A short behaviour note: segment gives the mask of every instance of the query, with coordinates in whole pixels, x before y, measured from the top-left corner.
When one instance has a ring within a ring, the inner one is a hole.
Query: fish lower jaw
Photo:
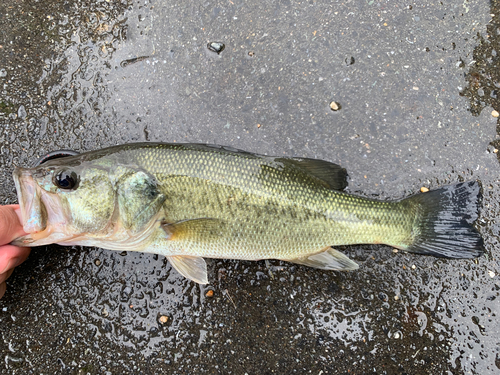
[[[121,227],[115,226],[113,233],[95,234],[88,233],[79,235],[66,241],[56,242],[60,245],[65,246],[71,246],[76,245],[80,246],[97,247],[109,250],[118,251],[143,251],[149,246],[152,241],[151,233],[156,228],[152,228],[139,235],[133,235]]]
[[[105,238],[95,238],[77,237],[69,241],[58,242],[59,245],[66,246],[72,246],[74,245],[92,247],[99,247],[107,250],[118,251],[142,251],[149,246],[149,241],[133,242],[129,242],[125,239],[121,241],[112,240]]]
[[[64,233],[59,233],[54,231],[50,229],[46,229],[39,232],[34,232],[21,237],[17,238],[11,242],[12,245],[26,247],[31,247],[42,246],[61,242],[70,240],[74,238],[74,235],[68,235]]]

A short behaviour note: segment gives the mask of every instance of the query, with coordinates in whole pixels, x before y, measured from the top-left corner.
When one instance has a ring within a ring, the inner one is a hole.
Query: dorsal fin
[[[348,175],[346,169],[337,164],[318,159],[300,158],[277,158],[276,161],[292,165],[298,168],[324,182],[325,186],[334,190],[343,190],[348,186],[347,179]]]

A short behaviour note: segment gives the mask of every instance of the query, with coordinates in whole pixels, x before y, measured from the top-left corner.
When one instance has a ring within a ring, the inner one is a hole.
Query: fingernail
[[[20,208],[18,208],[14,210],[17,216],[22,229],[19,234],[19,236],[21,236],[27,234],[24,230],[23,225],[24,225],[23,220],[22,213]]]
[[[14,210],[16,214],[18,217],[20,223],[23,223],[22,213],[20,207]]]

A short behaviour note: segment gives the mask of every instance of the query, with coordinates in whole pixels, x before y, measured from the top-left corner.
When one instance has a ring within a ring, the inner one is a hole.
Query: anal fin
[[[185,277],[199,284],[208,284],[208,280],[206,262],[202,257],[190,256],[167,256],[167,259],[178,272]]]
[[[327,247],[321,252],[308,256],[292,259],[282,259],[286,261],[303,265],[319,269],[328,270],[333,270],[344,271],[355,270],[359,268],[358,264],[356,263],[340,252],[330,247]]]

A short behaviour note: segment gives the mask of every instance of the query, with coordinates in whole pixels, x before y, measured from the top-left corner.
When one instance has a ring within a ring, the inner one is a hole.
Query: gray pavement
[[[349,192],[381,199],[397,199],[416,193],[422,186],[433,188],[458,181],[478,179],[483,185],[483,212],[477,224],[485,239],[486,255],[476,260],[448,260],[408,254],[377,245],[353,246],[340,249],[361,265],[359,271],[348,273],[325,272],[278,261],[264,262],[209,260],[209,286],[199,286],[179,276],[162,256],[90,248],[38,247],[8,281],[8,290],[0,305],[0,374],[184,374],[207,373],[238,374],[497,374],[500,370],[499,313],[500,280],[499,245],[499,166],[496,151],[500,146],[494,109],[498,110],[500,13],[497,1],[404,2],[400,1],[205,1],[83,1],[25,2],[2,0],[0,6],[0,204],[16,202],[12,165],[29,165],[44,152],[66,148],[85,151],[127,142],[146,141],[217,143],[264,154],[320,158],[341,164],[350,172]],[[221,42],[226,46],[220,55],[207,49],[208,42]],[[332,100],[340,105],[339,111],[330,110]]]

